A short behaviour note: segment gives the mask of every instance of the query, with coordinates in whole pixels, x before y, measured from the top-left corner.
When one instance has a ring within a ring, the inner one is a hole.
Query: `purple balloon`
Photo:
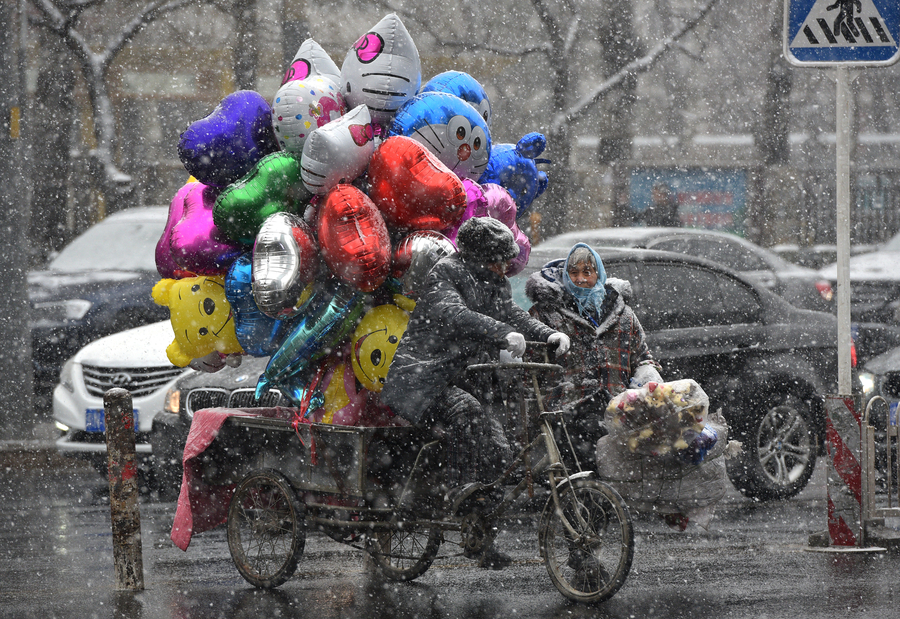
[[[222,187],[229,185],[250,172],[256,163],[266,155],[279,150],[271,120],[272,108],[263,96],[253,91],[241,90],[227,95],[210,115],[193,123],[182,133],[178,148],[180,158],[188,172],[200,181],[208,185]]]
[[[185,185],[176,195],[170,208],[167,230],[168,237],[164,236],[160,241],[167,240],[171,259],[177,270],[198,275],[224,275],[237,257],[241,255],[243,248],[240,244],[229,239],[219,232],[213,221],[212,210],[220,190],[196,182]],[[157,267],[160,268],[160,246],[157,245]],[[180,218],[174,218],[180,211]]]

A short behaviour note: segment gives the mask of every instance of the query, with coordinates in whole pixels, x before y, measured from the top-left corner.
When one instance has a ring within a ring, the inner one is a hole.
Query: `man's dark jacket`
[[[555,331],[535,319],[513,302],[508,280],[478,265],[467,262],[457,254],[439,260],[431,270],[392,363],[379,400],[397,414],[414,423],[418,423],[424,411],[447,386],[458,381],[467,365],[480,361],[481,353],[496,351],[507,334],[516,331],[522,333],[527,340],[545,342]]]

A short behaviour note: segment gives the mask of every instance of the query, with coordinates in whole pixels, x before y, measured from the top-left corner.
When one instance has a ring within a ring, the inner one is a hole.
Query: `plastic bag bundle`
[[[703,436],[708,414],[709,398],[697,382],[690,378],[663,383],[651,382],[639,388],[626,390],[611,400],[607,407],[605,415],[606,425],[613,440],[627,447],[629,452],[647,456],[661,456],[696,446],[698,437]],[[706,436],[704,443],[713,437]]]

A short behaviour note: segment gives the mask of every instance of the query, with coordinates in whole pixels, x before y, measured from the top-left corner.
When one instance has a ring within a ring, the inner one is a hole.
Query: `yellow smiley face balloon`
[[[353,346],[351,360],[354,373],[358,381],[367,389],[374,392],[381,391],[399,342],[407,327],[409,319],[409,314],[395,305],[385,304],[373,308],[364,315],[353,334]]]
[[[193,359],[203,357],[214,351],[224,354],[239,353],[243,351],[237,339],[230,305],[225,296],[224,278],[219,276],[209,277],[195,277],[180,279],[162,279],[152,288],[152,297],[157,304],[169,307],[175,339],[166,349],[168,358],[176,366],[185,368]]]

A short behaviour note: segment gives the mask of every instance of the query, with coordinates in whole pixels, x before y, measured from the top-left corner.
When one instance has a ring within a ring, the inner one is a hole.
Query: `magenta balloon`
[[[191,183],[192,187],[185,195],[182,219],[172,226],[170,241],[171,254],[174,261],[181,269],[199,275],[225,275],[230,266],[243,250],[242,246],[219,232],[213,221],[213,207],[220,190],[198,182]]]
[[[183,217],[184,209],[184,199],[196,183],[188,183],[182,187],[178,191],[171,201],[169,209],[167,222],[162,235],[156,246],[155,257],[157,269],[162,278],[171,279],[176,279],[179,268],[172,255],[170,240],[172,229]]]
[[[527,264],[529,259],[531,248],[530,239],[514,224],[512,229],[516,242],[520,249],[518,256],[511,261],[506,273],[507,277],[511,277],[521,272]]]
[[[499,185],[489,183],[482,185],[468,179],[463,179],[467,194],[467,207],[459,223],[452,227],[441,231],[445,236],[455,242],[459,227],[465,221],[473,217],[490,217],[501,221],[513,232],[516,242],[520,249],[519,255],[511,262],[506,274],[511,277],[521,272],[527,264],[530,255],[531,247],[529,238],[519,229],[516,223],[516,215],[517,209],[515,201],[506,189]]]

